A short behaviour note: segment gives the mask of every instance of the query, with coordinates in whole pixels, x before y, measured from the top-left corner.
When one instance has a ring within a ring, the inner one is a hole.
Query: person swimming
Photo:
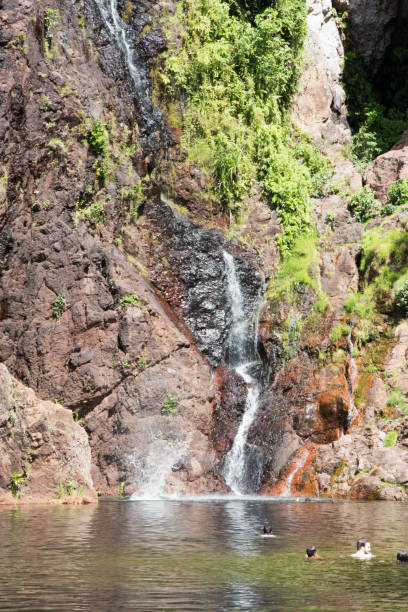
[[[323,558],[318,555],[317,548],[314,546],[306,548],[306,556],[305,554],[306,559],[311,560],[323,560]]]
[[[401,551],[401,550],[397,552],[397,562],[400,563],[408,563],[408,553],[405,551]]]
[[[260,535],[264,537],[276,537],[272,532],[272,530],[269,525],[265,525],[264,524],[262,533]]]
[[[352,557],[364,560],[370,560],[375,555],[372,555],[370,542],[365,539],[359,539],[357,542],[357,552],[351,555]]]

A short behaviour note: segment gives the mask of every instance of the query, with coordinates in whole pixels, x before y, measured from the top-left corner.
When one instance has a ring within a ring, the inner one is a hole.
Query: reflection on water
[[[396,550],[408,547],[407,507],[393,502],[290,503],[227,499],[204,503],[176,501],[107,502],[83,507],[31,507],[1,508],[0,513],[0,540],[2,544],[0,602],[0,610],[101,611],[131,610],[154,611],[246,611],[250,612],[318,610],[337,611],[407,610],[408,568],[395,563]],[[349,558],[359,537],[370,538],[376,558],[368,563]],[[315,544],[326,562],[316,563],[304,561],[305,547]],[[258,535],[264,523],[270,524],[277,539],[262,538]]]

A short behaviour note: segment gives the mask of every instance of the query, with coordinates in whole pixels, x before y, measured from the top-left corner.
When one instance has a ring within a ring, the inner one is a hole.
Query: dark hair
[[[403,563],[404,563],[408,562],[408,553],[405,551],[401,551],[401,550],[397,552],[397,561]]]
[[[268,525],[264,525],[263,528],[263,533],[266,534],[271,534],[272,532],[272,530],[270,526]]]
[[[317,549],[315,548],[317,547],[313,546],[306,549],[306,551],[307,557],[311,558],[315,554]]]
[[[357,542],[357,551],[361,550],[359,549],[365,546],[368,542],[366,539],[359,539]]]

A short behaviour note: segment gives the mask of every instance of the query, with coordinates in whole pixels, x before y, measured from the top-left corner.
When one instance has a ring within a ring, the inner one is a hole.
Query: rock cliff
[[[113,8],[103,1],[4,0],[0,4],[1,45],[0,54],[0,334],[2,439],[3,451],[0,469],[1,501],[95,498],[94,489],[103,495],[226,492],[221,464],[232,443],[245,407],[246,384],[227,364],[232,309],[226,290],[224,250],[233,255],[248,317],[268,284],[260,312],[256,351],[262,362],[262,391],[258,413],[248,433],[247,452],[263,465],[260,493],[282,493],[289,475],[293,494],[405,499],[406,469],[406,333],[403,315],[393,303],[394,285],[387,285],[388,297],[376,283],[387,264],[403,282],[406,222],[403,207],[395,216],[378,216],[367,225],[354,214],[350,201],[366,184],[385,203],[390,186],[406,177],[406,133],[364,173],[350,159],[352,136],[347,119],[347,100],[342,81],[345,41],[372,63],[374,75],[381,72],[398,18],[407,9],[404,2],[337,1],[335,13],[329,0],[308,0],[303,62],[296,96],[291,99],[293,128],[288,136],[277,122],[272,129],[277,162],[258,133],[252,146],[259,167],[242,193],[231,186],[239,183],[243,150],[221,141],[229,171],[208,162],[207,143],[190,149],[181,123],[200,124],[198,108],[191,109],[184,94],[169,102],[166,67],[181,51],[186,39],[178,2],[117,2]],[[286,254],[281,241],[286,219],[267,187],[284,168],[293,174],[306,163],[312,207],[300,238]],[[268,22],[259,7],[248,15],[236,10],[248,42],[260,44],[254,33]],[[377,253],[368,240],[399,239],[391,254]],[[232,188],[237,206],[227,209],[216,181]],[[248,115],[254,125],[260,121],[262,91]],[[271,124],[280,113],[272,104],[267,113]],[[272,179],[261,157],[277,166]],[[326,169],[313,188],[311,178]],[[223,114],[220,129],[231,129]],[[204,56],[202,72],[214,58]],[[346,35],[341,18],[348,11]],[[256,163],[247,157],[245,171]],[[293,167],[286,159],[297,154]]]

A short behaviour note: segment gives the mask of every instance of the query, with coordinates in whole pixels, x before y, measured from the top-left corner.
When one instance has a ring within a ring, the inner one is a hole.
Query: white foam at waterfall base
[[[149,452],[142,457],[136,454],[129,460],[132,467],[138,475],[138,490],[131,497],[132,500],[138,499],[151,500],[162,499],[166,495],[165,491],[166,487],[166,478],[172,471],[173,466],[181,459],[186,447],[186,441],[181,441],[170,445],[166,440],[162,439],[153,442],[149,447]]]
[[[244,300],[233,256],[225,251],[223,253],[227,283],[228,296],[231,310],[231,325],[229,339],[229,354],[231,363],[238,375],[242,377],[247,385],[247,394],[244,413],[231,449],[225,458],[223,474],[225,482],[234,493],[238,495],[245,493],[248,485],[248,476],[246,472],[246,448],[248,433],[257,413],[259,403],[260,387],[256,380],[250,373],[251,368],[259,362],[252,362],[250,346],[255,354],[254,344],[247,341],[252,329],[251,320],[245,314]]]

